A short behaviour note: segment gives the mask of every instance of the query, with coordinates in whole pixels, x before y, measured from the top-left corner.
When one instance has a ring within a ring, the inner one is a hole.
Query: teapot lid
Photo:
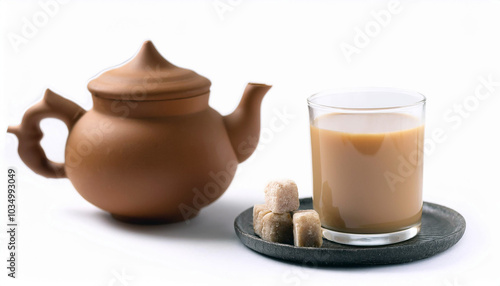
[[[151,41],[146,41],[135,57],[117,68],[105,71],[96,78],[90,81],[88,85],[89,91],[96,96],[109,99],[126,100],[164,100],[186,98],[204,94],[209,92],[211,83],[208,79],[191,70],[178,67],[172,64],[162,57]]]

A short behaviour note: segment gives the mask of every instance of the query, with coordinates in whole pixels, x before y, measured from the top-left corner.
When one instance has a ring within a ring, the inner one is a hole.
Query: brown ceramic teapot
[[[260,130],[260,106],[263,97],[271,86],[250,83],[246,88],[239,106],[231,115],[222,116],[208,105],[211,81],[190,70],[177,67],[166,60],[160,55],[151,42],[147,41],[133,59],[118,68],[107,71],[89,82],[88,87],[93,99],[93,109],[86,111],[74,103],[47,89],[43,99],[26,112],[20,125],[8,128],[8,132],[15,134],[19,140],[18,152],[25,164],[38,174],[50,178],[69,178],[76,189],[84,198],[96,206],[111,213],[116,219],[137,223],[165,223],[186,220],[196,216],[201,208],[216,200],[227,189],[236,171],[237,164],[247,159],[256,148]],[[69,131],[63,164],[50,161],[39,143],[43,136],[39,125],[41,120],[48,117],[60,119],[67,125]]]

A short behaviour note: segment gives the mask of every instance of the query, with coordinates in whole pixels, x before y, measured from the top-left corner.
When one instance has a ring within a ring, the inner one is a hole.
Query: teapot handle
[[[23,162],[37,174],[50,178],[66,178],[65,166],[64,163],[57,163],[49,160],[40,144],[43,134],[40,127],[41,120],[45,118],[55,118],[64,122],[70,133],[72,128],[79,119],[86,111],[75,103],[64,98],[49,89],[47,89],[42,100],[28,109],[23,117],[21,124],[17,126],[9,126],[7,132],[11,133],[17,136],[19,141],[18,152]]]

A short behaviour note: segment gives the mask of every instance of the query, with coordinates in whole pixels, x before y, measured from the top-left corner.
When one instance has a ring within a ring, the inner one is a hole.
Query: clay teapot
[[[167,223],[190,219],[197,215],[201,209],[221,196],[232,180],[238,164],[247,159],[254,151],[258,142],[260,130],[260,104],[270,86],[251,83],[247,85],[240,103],[234,112],[226,116],[222,116],[208,105],[211,81],[193,71],[175,66],[162,57],[151,42],[147,40],[134,58],[117,68],[106,71],[88,83],[88,88],[93,98],[93,108],[87,111],[50,90],[46,91],[42,100],[27,110],[20,125],[8,128],[8,132],[15,134],[19,140],[18,152],[23,162],[35,172],[49,178],[68,178],[81,196],[94,205],[112,214],[114,218],[131,223]],[[39,125],[41,120],[48,117],[62,120],[69,129],[65,152],[65,163],[57,163],[48,159],[40,144],[43,135]]]

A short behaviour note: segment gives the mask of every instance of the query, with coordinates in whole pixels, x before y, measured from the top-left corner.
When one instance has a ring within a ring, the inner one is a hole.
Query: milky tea
[[[423,142],[424,134],[424,125],[416,118],[410,115],[399,113],[359,113],[355,114],[331,113],[315,118],[310,128],[311,135],[313,170],[313,208],[319,213],[322,225],[325,228],[340,232],[364,234],[394,232],[420,224],[422,211]]]

